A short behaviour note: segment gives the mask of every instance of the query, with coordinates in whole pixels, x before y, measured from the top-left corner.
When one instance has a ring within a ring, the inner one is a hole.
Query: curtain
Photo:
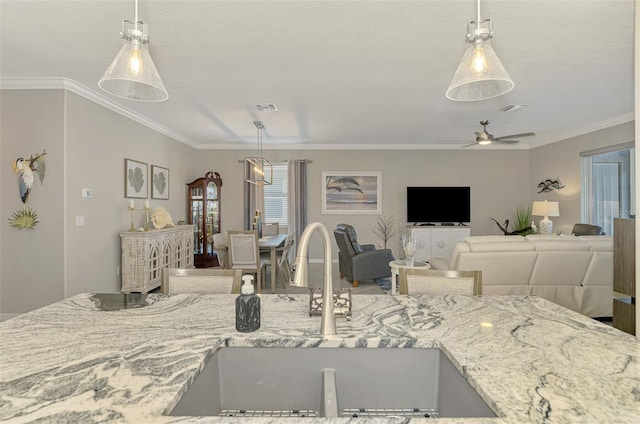
[[[294,248],[290,250],[290,258],[292,262],[295,258],[295,255],[300,237],[302,233],[307,225],[307,166],[308,160],[290,160],[288,164],[288,181],[289,185],[288,200],[288,206],[289,232],[295,232],[295,241]]]
[[[253,221],[256,211],[264,211],[264,186],[260,185],[252,184],[246,181],[249,178],[255,178],[254,169],[251,163],[244,161],[244,173],[243,177],[244,181],[244,224],[245,230],[249,230],[253,229]]]

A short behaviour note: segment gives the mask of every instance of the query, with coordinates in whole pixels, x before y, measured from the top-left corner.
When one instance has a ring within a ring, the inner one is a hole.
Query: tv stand
[[[449,226],[421,224],[417,226],[408,225],[407,229],[412,239],[417,240],[418,247],[415,254],[414,259],[420,261],[427,261],[432,258],[437,257],[444,257],[449,258],[456,244],[461,241],[470,236],[470,227],[466,226],[461,227],[455,226]]]

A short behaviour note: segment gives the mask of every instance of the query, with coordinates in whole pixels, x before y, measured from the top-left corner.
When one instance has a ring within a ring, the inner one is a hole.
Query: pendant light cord
[[[136,27],[138,23],[138,0],[135,0],[134,20]]]

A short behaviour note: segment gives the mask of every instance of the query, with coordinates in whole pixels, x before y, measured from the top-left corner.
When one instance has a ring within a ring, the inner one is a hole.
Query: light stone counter
[[[353,296],[353,320],[337,320],[338,338],[326,340],[319,336],[320,318],[308,316],[308,297],[299,295],[262,295],[262,326],[256,333],[244,334],[234,331],[234,295],[148,295],[148,307],[113,311],[100,311],[90,294],[84,294],[0,323],[0,421],[6,423],[43,422],[64,422],[191,423],[218,422],[268,423],[274,419],[171,417],[162,415],[171,411],[211,354],[220,346],[240,346],[439,347],[498,415],[497,419],[438,419],[444,423],[640,423],[640,347],[633,337],[537,297],[488,296],[475,298],[462,296]],[[347,418],[332,419],[288,418],[295,421],[348,422]],[[366,422],[401,423],[407,420],[389,417]],[[426,423],[429,419],[411,419]]]

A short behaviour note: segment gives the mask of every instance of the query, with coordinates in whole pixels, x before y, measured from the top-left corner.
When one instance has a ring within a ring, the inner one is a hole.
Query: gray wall
[[[64,208],[64,92],[60,90],[45,91],[2,91],[0,98],[0,171],[1,175],[0,214],[0,313],[7,313],[28,311],[65,298],[64,277],[64,252],[63,248],[65,213]],[[29,207],[37,212],[39,221],[35,230],[24,229],[18,230],[10,227],[7,221],[15,211],[22,209],[23,204],[19,196],[18,177],[12,170],[12,162],[20,157],[29,158],[47,150],[45,180],[40,184],[37,176],[29,198]]]
[[[3,316],[28,311],[82,292],[115,292],[120,290],[120,276],[116,274],[120,261],[120,247],[119,232],[129,229],[130,219],[124,194],[124,159],[129,158],[170,169],[170,200],[151,199],[151,209],[162,205],[176,221],[186,218],[186,188],[183,182],[195,178],[199,173],[192,165],[197,152],[187,146],[81,97],[64,90],[2,90],[0,95],[2,179],[1,207],[0,312]],[[40,222],[34,230],[15,230],[6,223],[10,215],[22,205],[18,195],[17,177],[11,169],[11,162],[19,157],[40,153],[45,148],[47,169],[44,185],[36,181],[29,203],[38,213]],[[93,198],[81,198],[82,188],[92,189]],[[84,216],[85,226],[75,227],[75,216]],[[143,212],[137,211],[136,226],[144,224]],[[144,201],[136,199],[137,207],[142,207]]]
[[[378,219],[379,215],[322,215],[321,210],[321,171],[382,171],[383,191],[382,196],[384,216],[393,216],[396,221],[406,223],[406,186],[451,185],[472,186],[472,234],[500,234],[499,229],[489,217],[493,217],[501,222],[511,217],[517,205],[529,203],[529,154],[527,150],[493,150],[489,151],[455,150],[436,150],[400,151],[376,150],[370,151],[356,150],[265,150],[264,155],[272,162],[303,158],[313,160],[308,166],[309,213],[308,222],[321,221],[331,231],[338,223],[345,222],[355,225],[360,243],[382,243],[372,231]],[[222,230],[242,228],[242,192],[242,166],[239,162],[246,153],[238,150],[218,151],[201,151],[198,160],[198,167],[202,169],[212,169],[221,173],[223,179],[222,198]],[[313,242],[310,259],[321,258],[321,241]],[[333,239],[334,259],[337,258],[337,248]],[[393,240],[389,246],[396,248],[397,244]]]
[[[186,184],[212,170],[220,172],[223,179],[222,196],[222,230],[242,228],[243,193],[242,158],[249,153],[241,150],[195,150],[72,93],[61,90],[1,90],[0,105],[2,179],[0,236],[0,315],[22,313],[82,292],[115,292],[120,290],[120,277],[115,273],[120,262],[119,232],[129,229],[129,217],[124,196],[124,158],[170,168],[170,200],[151,200],[152,208],[163,205],[177,221],[186,218]],[[339,222],[350,222],[356,227],[361,242],[380,244],[373,231],[378,215],[321,215],[321,171],[381,171],[383,180],[383,214],[404,222],[406,218],[405,187],[411,185],[468,185],[472,187],[472,235],[499,234],[499,229],[489,218],[509,219],[518,205],[526,205],[536,198],[536,185],[543,178],[559,176],[568,188],[554,194],[568,197],[561,204],[562,222],[578,222],[580,213],[579,186],[580,182],[579,151],[633,140],[633,122],[532,150],[449,150],[392,151],[266,150],[264,155],[275,162],[293,158],[309,158],[309,222],[322,221],[330,230]],[[17,176],[11,171],[11,162],[18,157],[39,153],[47,149],[47,175],[43,185],[36,182],[29,204],[38,212],[41,222],[35,230],[16,230],[8,226],[7,218],[22,205],[18,197]],[[317,260],[321,255],[321,243],[314,238],[310,257]],[[94,197],[88,199],[80,197],[83,188],[91,188]],[[85,216],[85,227],[75,227],[75,216]],[[143,224],[143,213],[136,212],[136,225]],[[397,244],[392,241],[391,246],[397,251]]]
[[[554,222],[554,231],[561,227],[568,228],[581,221],[581,159],[579,155],[581,152],[634,141],[634,121],[604,129],[530,150],[530,189],[531,201],[540,200],[559,201],[560,217],[550,219]],[[560,177],[565,188],[545,193],[537,194],[537,184],[544,179]],[[535,217],[536,223],[539,218]]]

